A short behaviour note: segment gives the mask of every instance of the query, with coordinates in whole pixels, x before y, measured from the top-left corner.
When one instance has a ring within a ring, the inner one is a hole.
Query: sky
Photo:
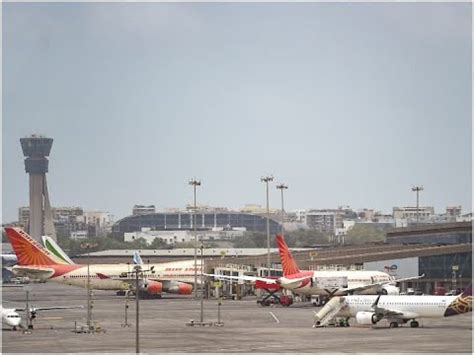
[[[239,208],[247,204],[265,205],[265,187],[259,178],[269,174],[290,187],[285,192],[285,209],[326,208],[348,205],[356,209],[370,207],[390,214],[393,206],[415,206],[414,185],[424,185],[420,205],[434,206],[440,214],[449,205],[462,205],[464,213],[472,211],[471,46],[471,4],[467,3],[334,3],[230,3],[3,3],[2,205],[3,222],[17,221],[18,207],[28,205],[28,186],[19,139],[34,133],[54,138],[49,164],[48,185],[52,206],[80,206],[87,210],[109,211],[117,220],[130,214],[134,204],[155,204],[157,208],[183,207],[192,202],[192,187],[187,184],[191,177],[202,179],[197,196],[198,204]],[[280,207],[280,196],[274,184],[270,188],[270,207]]]

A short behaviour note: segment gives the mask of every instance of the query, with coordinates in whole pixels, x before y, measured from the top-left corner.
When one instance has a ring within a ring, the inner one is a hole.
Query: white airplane
[[[2,318],[2,324],[4,324],[10,327],[12,327],[12,329],[16,331],[18,326],[20,326],[21,321],[21,317],[20,316],[15,308],[4,308],[2,304],[1,308]]]
[[[4,308],[2,304],[1,308],[2,316],[2,323],[8,326],[12,327],[12,330],[17,330],[17,327],[21,327],[21,318],[18,312],[27,312],[27,316],[29,319],[29,328],[33,329],[32,321],[36,318],[36,313],[40,311],[61,310],[70,309],[74,309],[85,308],[82,306],[67,306],[45,307],[36,307],[30,306],[28,310],[24,308]]]
[[[245,276],[233,276],[214,274],[204,274],[207,276],[211,276],[218,279],[241,280],[260,282],[267,284],[279,285],[281,287],[292,291],[298,294],[309,295],[317,295],[331,297],[336,295],[359,294],[381,294],[399,295],[399,288],[394,285],[398,282],[417,279],[425,275],[399,279],[396,279],[384,272],[363,270],[361,271],[343,270],[311,271],[300,270],[287,245],[282,235],[277,235],[276,240],[278,245],[283,272],[283,276],[279,278],[275,279],[263,277]]]
[[[341,308],[334,317],[339,317],[346,318],[346,325],[349,318],[355,318],[358,324],[373,325],[377,324],[380,320],[385,319],[389,322],[391,328],[395,328],[409,321],[411,327],[418,327],[420,323],[415,319],[424,318],[438,318],[458,315],[472,311],[472,285],[470,285],[460,296],[416,296],[412,295],[408,296],[403,295],[395,296],[380,295],[378,296],[359,295],[336,297],[337,301],[341,304]],[[319,321],[318,317],[315,318],[315,326],[317,326]],[[324,314],[324,308],[319,312]],[[327,305],[324,307],[329,307],[332,305]]]
[[[11,271],[18,276],[26,276],[32,279],[52,281],[76,286],[87,287],[88,271],[87,265],[75,264],[63,257],[56,255],[61,253],[51,252],[47,250],[20,228],[5,227],[6,234],[17,256],[18,264],[12,267]],[[145,295],[155,295],[160,296],[162,292],[173,293],[184,295],[192,294],[194,279],[194,260],[181,261],[156,264],[145,264],[147,270],[143,274],[143,280],[140,284],[139,292]],[[130,290],[129,274],[133,271],[133,265],[125,264],[90,264],[89,269],[90,286],[94,289],[107,290]],[[200,268],[200,260],[196,268]],[[61,250],[56,245],[56,251]]]

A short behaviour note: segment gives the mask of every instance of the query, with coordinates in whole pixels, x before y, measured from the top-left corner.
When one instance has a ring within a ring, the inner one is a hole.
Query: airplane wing
[[[77,305],[79,306],[65,306],[45,307],[30,307],[30,312],[46,311],[53,310],[75,309],[82,309],[85,307],[81,305]],[[15,308],[15,311],[20,312],[25,311],[25,308]]]
[[[425,276],[423,273],[422,275],[405,278],[397,279],[393,280],[374,283],[366,285],[360,286],[345,289],[341,290],[345,293],[352,293],[354,292],[366,290],[374,287],[387,285],[392,284],[399,282],[409,281],[410,280],[419,279]]]
[[[64,306],[46,307],[35,307],[31,310],[38,311],[43,311],[56,310],[75,309],[81,309],[86,308],[82,305],[77,305],[79,306]]]
[[[413,312],[405,312],[397,310],[380,307],[378,305],[381,295],[379,295],[371,307],[374,312],[379,316],[379,319],[382,319],[383,317],[396,318],[405,319],[409,319],[418,317],[418,314]]]
[[[249,276],[245,275],[237,276],[224,275],[214,274],[208,274],[204,273],[203,275],[206,276],[213,277],[216,279],[240,280],[249,281],[254,281],[252,282],[258,281],[262,281],[266,283],[274,284],[278,284],[277,279],[273,279],[260,277]]]
[[[42,267],[37,267],[21,266],[15,265],[17,266],[12,267],[11,271],[16,275],[19,276],[26,276],[35,279],[46,279],[50,277],[54,274],[54,270],[52,268]]]

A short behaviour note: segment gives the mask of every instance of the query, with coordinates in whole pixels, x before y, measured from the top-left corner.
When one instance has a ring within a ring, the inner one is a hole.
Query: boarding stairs
[[[332,298],[327,302],[325,306],[321,308],[319,312],[315,314],[315,319],[313,327],[324,327],[330,324],[335,318],[338,313],[346,304],[345,297],[337,296]]]

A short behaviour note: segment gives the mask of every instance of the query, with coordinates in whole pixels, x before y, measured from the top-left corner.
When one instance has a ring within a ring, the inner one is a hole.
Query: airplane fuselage
[[[131,277],[134,265],[132,264],[90,264],[88,274],[88,265],[74,264],[70,265],[55,265],[37,266],[41,269],[51,269],[55,272],[45,280],[76,286],[86,287],[89,273],[91,288],[102,290],[125,290],[130,289],[130,284],[120,280],[120,277],[129,278]],[[154,280],[158,281],[165,280],[172,280],[192,284],[194,283],[194,260],[181,261],[155,264],[145,264],[141,266],[144,268],[143,277],[149,280]],[[34,277],[26,271],[20,266],[15,266],[12,270],[17,275]],[[197,273],[200,274],[200,262],[198,259],[197,264]],[[100,278],[99,274],[104,275],[109,278]],[[28,266],[28,268],[34,268],[34,266]],[[153,267],[153,271],[149,270]]]
[[[380,297],[377,307],[402,313],[402,314],[392,317],[403,319],[426,318],[434,318],[441,317],[463,313],[470,310],[471,305],[466,305],[466,308],[459,308],[457,312],[447,312],[449,307],[456,309],[456,299],[460,300],[458,296],[391,296],[387,295]],[[376,300],[377,296],[372,296],[344,296],[345,301],[345,305],[338,314],[339,317],[355,317],[358,312],[371,312],[372,306]]]
[[[2,305],[1,313],[2,311],[2,323],[15,329],[16,327],[20,325],[21,319],[20,315],[16,311],[15,309],[11,309],[5,308],[4,309]]]
[[[389,282],[394,279],[384,272],[359,270],[360,271],[346,270],[333,270],[328,271],[303,271],[298,274],[280,278],[280,285],[284,288],[288,289],[296,293],[306,295],[341,295],[345,294],[345,289],[363,286],[379,282]],[[356,292],[356,294],[375,294],[381,290],[381,287],[375,287]],[[322,279],[335,279],[338,281],[332,287],[317,283]],[[308,276],[308,278],[302,281],[296,282],[293,280]],[[341,280],[345,280],[347,282],[340,283]]]

